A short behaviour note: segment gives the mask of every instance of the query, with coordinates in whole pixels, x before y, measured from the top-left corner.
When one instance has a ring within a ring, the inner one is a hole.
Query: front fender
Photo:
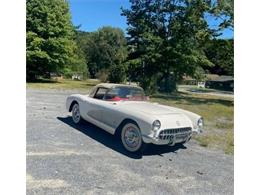
[[[79,103],[80,105],[84,100],[84,96],[79,94],[73,94],[69,96],[68,96],[66,100],[66,109],[69,113],[70,112],[70,108],[71,104],[75,101]]]

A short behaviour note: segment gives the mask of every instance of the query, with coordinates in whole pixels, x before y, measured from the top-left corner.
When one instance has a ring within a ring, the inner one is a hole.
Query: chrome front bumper
[[[190,127],[186,127],[184,128],[169,129],[161,130],[157,135],[151,136],[144,136],[143,134],[143,141],[147,143],[152,143],[158,145],[175,145],[176,143],[180,143],[187,142],[191,139],[192,133],[192,128]]]

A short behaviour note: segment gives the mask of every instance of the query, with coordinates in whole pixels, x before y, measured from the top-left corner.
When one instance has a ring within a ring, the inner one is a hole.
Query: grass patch
[[[91,88],[92,87],[99,83],[99,81],[97,80],[91,79],[82,81],[70,80],[64,79],[62,80],[57,81],[49,80],[39,80],[41,81],[27,83],[26,86],[29,88],[46,89],[82,89],[82,90]]]
[[[226,154],[234,154],[234,131],[230,130],[232,131],[228,131],[226,135],[226,142],[224,150]]]
[[[234,154],[234,130],[233,132],[234,121],[233,117],[234,113],[234,103],[233,98],[220,97],[203,94],[193,94],[181,92],[169,95],[159,94],[151,96],[151,101],[157,102],[163,104],[180,108],[196,113],[202,116],[205,122],[204,131],[201,135],[194,136],[194,139],[198,141],[201,146],[215,149],[219,149],[223,151],[228,154]]]
[[[197,141],[198,141],[200,146],[206,147],[210,144],[211,138],[212,137],[204,136],[202,137],[197,137]]]

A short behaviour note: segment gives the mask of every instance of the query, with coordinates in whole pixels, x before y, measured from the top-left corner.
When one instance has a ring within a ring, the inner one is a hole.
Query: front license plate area
[[[176,135],[175,137],[177,141],[180,141],[178,140],[183,141],[187,139],[187,135],[185,134],[181,134],[183,135]]]

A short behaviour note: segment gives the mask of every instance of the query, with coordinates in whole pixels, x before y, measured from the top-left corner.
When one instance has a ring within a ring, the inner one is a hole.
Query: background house
[[[234,80],[233,76],[226,76],[222,75],[224,76],[220,76],[216,78],[210,80],[210,79],[207,80],[205,84],[205,87],[208,88],[221,90],[228,91],[234,91]]]

